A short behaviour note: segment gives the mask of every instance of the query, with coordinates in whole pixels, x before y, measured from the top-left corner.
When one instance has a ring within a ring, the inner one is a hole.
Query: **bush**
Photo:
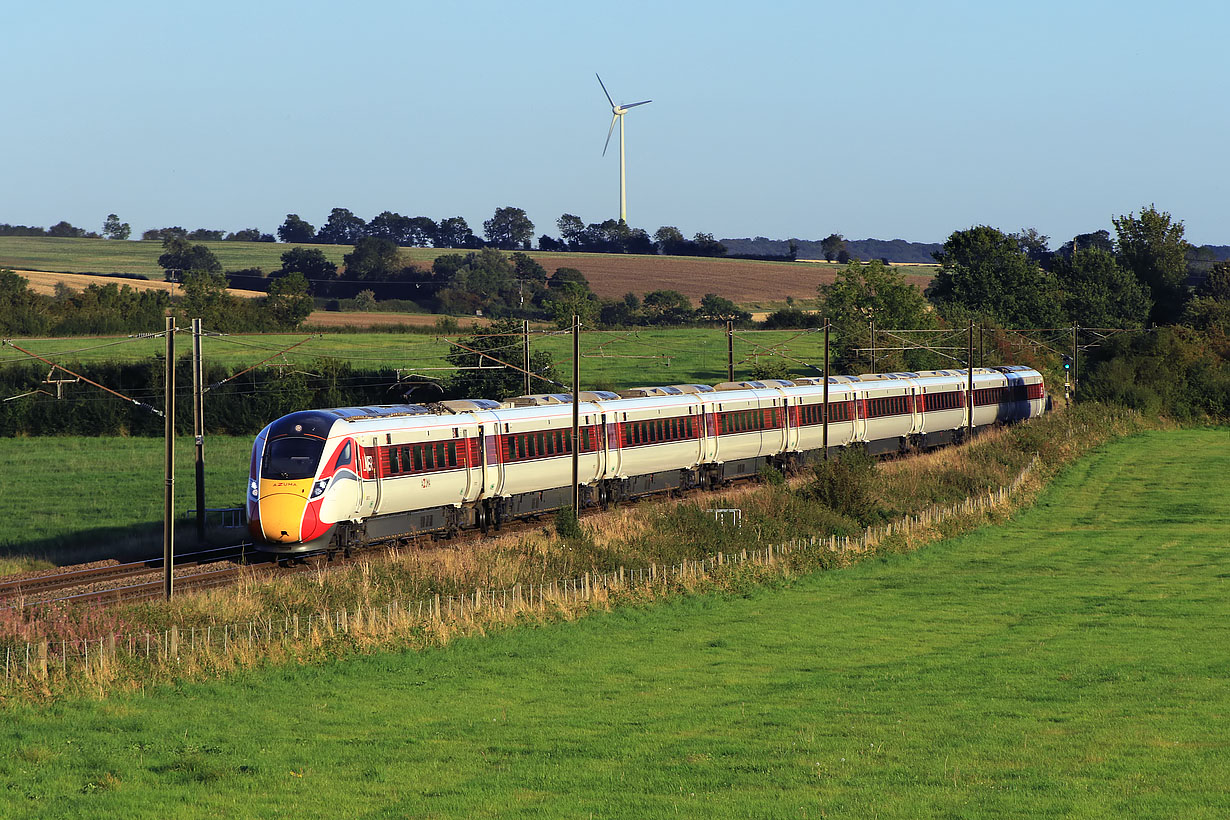
[[[805,497],[823,504],[840,515],[852,518],[865,526],[877,519],[875,499],[876,461],[860,447],[850,447],[843,450],[838,458],[821,462],[814,467],[814,479],[801,489],[800,493]]]

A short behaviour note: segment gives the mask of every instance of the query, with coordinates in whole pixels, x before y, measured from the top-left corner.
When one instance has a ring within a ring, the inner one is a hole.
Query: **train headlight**
[[[311,499],[315,499],[323,495],[328,485],[330,480],[326,478],[316,481],[314,484],[309,497]]]
[[[254,479],[250,479],[249,490],[249,496],[253,501],[258,500],[259,494],[259,487],[258,482]]]

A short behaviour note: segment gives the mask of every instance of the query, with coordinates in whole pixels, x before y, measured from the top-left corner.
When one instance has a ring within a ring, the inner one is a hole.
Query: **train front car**
[[[357,495],[354,444],[348,439],[330,441],[329,433],[337,419],[336,414],[319,411],[301,411],[282,417],[264,429],[254,443],[249,480],[248,503],[249,531],[272,552],[301,552],[328,546],[338,519],[325,508],[326,494],[330,502]],[[344,492],[344,484],[350,484],[351,492]]]

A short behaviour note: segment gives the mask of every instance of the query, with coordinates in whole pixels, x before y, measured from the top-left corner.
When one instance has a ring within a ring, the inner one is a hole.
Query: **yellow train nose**
[[[309,493],[312,483],[312,479],[276,481],[264,479],[260,481],[259,496],[259,518],[262,534],[267,541],[279,543],[297,542],[302,540],[302,524]]]

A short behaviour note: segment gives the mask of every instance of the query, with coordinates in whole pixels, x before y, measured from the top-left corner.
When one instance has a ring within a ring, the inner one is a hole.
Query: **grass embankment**
[[[1225,534],[1230,500],[1219,488],[1230,461],[1225,429],[1140,434],[1108,445],[1063,473],[1033,507],[1000,526],[838,572],[807,575],[780,587],[683,598],[539,629],[518,629],[432,651],[389,654],[299,669],[249,671],[232,685],[200,683],[110,700],[10,708],[0,734],[10,816],[336,816],[341,805],[352,815],[457,817],[694,816],[1221,817],[1230,809],[1226,735],[1227,617]]]
[[[1039,454],[1034,481],[1110,436],[1141,428],[1143,422],[1136,416],[1091,405],[1061,416],[1051,416],[980,437],[974,444],[888,464],[844,471],[845,461],[794,488],[781,483],[733,488],[726,494],[629,506],[585,519],[580,537],[562,538],[547,528],[465,544],[461,549],[409,549],[334,572],[286,577],[276,581],[181,598],[173,602],[108,608],[109,630],[128,651],[145,632],[160,634],[174,625],[185,633],[243,621],[245,625],[292,617],[326,623],[340,611],[381,611],[392,601],[406,603],[521,585],[540,585],[618,569],[668,565],[782,543],[802,535],[857,535],[864,529],[939,505],[949,504],[1007,485]],[[0,645],[24,656],[26,642],[50,641],[52,653],[81,657],[86,648],[60,645],[90,632],[93,612],[71,608],[48,613],[33,610],[0,622]],[[110,688],[146,682],[152,676],[182,674],[180,667],[149,669],[141,657],[84,678]],[[904,535],[896,534],[877,548],[889,551],[909,549],[983,518],[960,516]],[[192,673],[209,674],[260,660],[260,654],[221,654]],[[306,639],[292,647],[290,657],[311,657],[336,651],[336,646]],[[743,527],[722,526],[706,509],[741,508]],[[800,558],[800,569],[842,565],[845,559],[819,553]],[[52,682],[56,691],[81,685],[82,676],[70,674]],[[448,637],[434,628],[409,637],[411,643]],[[844,494],[833,498],[820,490],[836,487]],[[408,638],[392,634],[395,646]]]
[[[137,559],[161,552],[163,501],[164,448],[162,439],[114,437],[94,438],[62,437],[0,438],[0,518],[6,523],[0,531],[0,575],[53,564],[61,565],[104,558]],[[243,504],[252,441],[249,437],[208,437],[206,444],[206,507],[231,507]],[[182,437],[176,441],[177,480],[175,486],[175,505],[180,518],[180,541],[195,543],[195,523],[182,518],[195,506],[194,445],[191,439]]]

